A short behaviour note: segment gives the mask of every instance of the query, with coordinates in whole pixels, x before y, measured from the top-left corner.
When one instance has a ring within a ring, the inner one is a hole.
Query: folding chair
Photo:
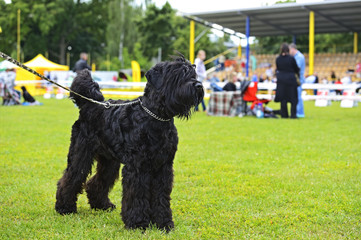
[[[244,114],[247,115],[248,115],[248,108],[247,103],[250,102],[252,103],[250,109],[253,110],[254,106],[259,103],[264,103],[266,104],[271,101],[267,99],[258,99],[256,95],[256,94],[258,90],[258,82],[251,82],[247,81],[249,82],[248,85],[245,90],[243,95],[244,107]],[[254,115],[252,111],[251,110],[253,116]]]

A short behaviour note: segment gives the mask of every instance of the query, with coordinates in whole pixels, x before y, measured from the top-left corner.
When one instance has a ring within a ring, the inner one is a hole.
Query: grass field
[[[0,107],[0,239],[361,239],[361,106],[351,109],[342,109],[337,102],[326,108],[314,108],[314,102],[305,102],[307,118],[295,120],[283,119],[271,119],[210,117],[203,113],[196,113],[189,122],[176,120],[180,141],[174,167],[175,179],[171,202],[176,229],[167,235],[153,228],[143,232],[125,230],[120,216],[121,184],[117,183],[109,197],[118,207],[114,212],[91,211],[84,194],[80,195],[78,202],[78,214],[61,216],[54,211],[56,184],[66,166],[66,157],[69,145],[71,125],[77,119],[77,110],[70,100],[46,100],[38,98],[45,105],[36,107]],[[277,108],[277,104],[271,104],[272,108]]]

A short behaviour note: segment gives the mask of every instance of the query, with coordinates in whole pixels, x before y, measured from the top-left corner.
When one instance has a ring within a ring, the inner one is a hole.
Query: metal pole
[[[295,35],[293,35],[292,41],[295,45],[296,44],[297,36]]]
[[[21,52],[20,45],[20,17],[21,11],[22,10],[18,9],[17,14],[17,60],[20,61],[20,50]]]
[[[190,22],[190,50],[189,59],[192,64],[194,63],[194,46],[195,30],[195,23],[192,19]]]
[[[309,75],[312,75],[314,71],[314,12],[312,11],[310,11],[309,20]]]
[[[110,71],[110,56],[111,55],[107,54],[107,71]]]
[[[66,65],[70,67],[68,68],[71,69],[70,62],[70,54],[71,53],[67,52],[66,57]]]
[[[354,54],[358,53],[358,33],[356,32],[354,32],[354,47],[353,52]]]
[[[204,65],[205,65],[211,62],[216,59],[222,55],[225,55],[231,52],[237,48],[238,47],[235,47],[228,49],[225,51],[215,56],[204,61]]]
[[[202,36],[208,32],[208,29],[203,30],[195,39],[194,42],[195,44]]]
[[[158,57],[157,61],[158,63],[162,61],[162,48],[159,47],[158,50]]]
[[[247,41],[246,52],[246,77],[250,76],[249,75],[249,68],[248,70],[249,64],[249,45],[250,29],[250,18],[251,17],[247,16],[246,21],[246,37]]]

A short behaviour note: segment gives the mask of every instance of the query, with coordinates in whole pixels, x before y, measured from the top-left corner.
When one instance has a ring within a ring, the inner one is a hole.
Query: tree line
[[[73,66],[78,59],[81,52],[86,52],[90,54],[90,61],[97,63],[97,69],[106,70],[117,70],[123,68],[130,68],[132,59],[138,61],[143,69],[150,68],[154,61],[160,54],[162,60],[168,60],[170,55],[175,55],[177,51],[189,58],[189,21],[178,15],[168,2],[163,7],[158,7],[149,0],[145,0],[139,5],[133,0],[91,0],[87,1],[75,0],[12,0],[11,4],[6,4],[4,0],[0,0],[0,26],[3,30],[0,34],[0,49],[16,58],[17,44],[17,25],[18,9],[20,9],[21,61],[28,61],[39,53],[44,55],[51,60],[58,63]],[[215,55],[225,50],[224,41],[228,40],[227,36],[216,41],[211,41],[208,35],[212,32],[204,26],[196,24],[196,36],[204,30],[208,32],[195,45],[195,50],[206,49],[209,56]]]
[[[161,54],[161,60],[166,60],[177,51],[189,58],[189,21],[178,15],[168,2],[163,7],[158,7],[149,0],[144,0],[140,5],[134,0],[12,0],[10,4],[6,4],[4,0],[0,0],[0,49],[13,57],[17,57],[17,26],[18,10],[20,10],[21,61],[27,61],[41,53],[51,60],[61,64],[68,64],[71,68],[78,59],[81,52],[87,52],[90,56],[90,62],[96,63],[98,70],[115,70],[131,67],[131,60],[138,61],[142,69],[147,69],[154,64],[154,60]],[[352,32],[343,34],[319,34],[315,36],[315,52],[352,52]],[[195,37],[205,31],[206,33],[195,45],[195,53],[200,49],[205,49],[209,57],[222,52],[227,48],[223,44],[230,39],[227,35],[214,41],[210,40],[211,29],[196,23]],[[279,47],[282,42],[292,42],[292,36],[274,36],[257,38],[252,48],[254,53],[269,53],[274,54],[279,52]],[[303,36],[297,36],[297,44],[302,52],[308,52],[308,35]],[[294,0],[278,1],[277,3],[294,2]]]

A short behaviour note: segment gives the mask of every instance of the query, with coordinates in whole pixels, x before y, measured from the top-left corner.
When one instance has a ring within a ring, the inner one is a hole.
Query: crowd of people
[[[282,118],[303,118],[305,115],[302,97],[302,83],[347,84],[351,83],[351,78],[350,74],[346,74],[343,78],[337,78],[333,70],[330,75],[330,82],[325,76],[320,79],[316,72],[312,75],[305,77],[305,71],[306,65],[305,58],[302,53],[298,50],[296,45],[292,43],[291,44],[283,43],[280,48],[280,53],[275,62],[275,70],[270,63],[264,66],[260,63],[260,67],[266,67],[264,73],[258,75],[253,74],[249,80],[253,82],[268,83],[277,83],[274,102],[280,102],[280,108],[279,112]],[[209,81],[211,89],[215,92],[226,91],[237,91],[237,82],[248,80],[244,75],[246,66],[244,58],[237,58],[233,60],[227,59],[222,55],[215,60],[216,70],[213,74],[207,75],[206,68],[204,64],[206,57],[206,52],[200,49],[195,60],[196,71],[199,82]],[[34,105],[39,104],[27,91],[25,87],[22,87],[23,94],[19,91],[15,89],[15,81],[16,73],[15,69],[8,69],[0,73],[0,96],[3,100],[2,105],[16,105],[21,104],[21,96],[25,97],[23,104]],[[87,62],[88,56],[85,52],[80,54],[80,58],[75,65],[73,71],[77,72],[83,69],[91,69]],[[255,73],[257,66],[257,60],[251,51],[250,60],[252,72]],[[361,63],[357,63],[354,72],[356,76],[361,77]],[[206,106],[204,100],[201,101],[202,110],[206,112]],[[342,90],[335,90],[336,94],[342,94]],[[291,106],[290,115],[288,111],[288,102]],[[317,95],[317,90],[314,90],[314,94]],[[198,106],[194,109],[198,111]]]
[[[262,63],[260,67],[265,68],[264,72],[258,75],[254,74],[248,79],[244,76],[245,69],[243,68],[244,60],[235,58],[230,65],[230,60],[224,60],[224,56],[219,60],[215,61],[217,71],[207,76],[203,62],[206,56],[204,50],[200,50],[197,56],[195,63],[199,81],[209,81],[210,88],[213,92],[228,91],[237,91],[236,82],[241,82],[246,80],[255,81],[262,83],[276,83],[276,88],[274,101],[280,103],[280,109],[278,112],[282,118],[305,118],[304,106],[302,98],[302,84],[306,83],[337,84],[348,84],[352,83],[351,77],[351,73],[347,73],[341,78],[337,77],[333,70],[328,78],[324,76],[320,79],[316,71],[313,75],[306,76],[305,72],[306,66],[306,62],[304,56],[298,49],[295,43],[288,44],[282,43],[280,49],[280,53],[275,62],[275,68],[274,70],[271,63],[266,64]],[[257,62],[256,58],[251,53],[250,58],[252,73],[256,72]],[[357,63],[353,74],[361,78],[361,63]],[[342,90],[330,90],[336,92],[337,95],[342,94]],[[288,109],[288,104],[291,104],[290,115]],[[203,111],[207,109],[202,101]],[[312,94],[317,95],[317,89],[315,89]]]
[[[2,106],[23,105],[27,106],[30,105],[41,105],[41,103],[36,100],[27,90],[25,86],[21,86],[21,92],[15,89],[16,69],[12,68],[8,68],[4,71],[0,71],[0,96],[2,99]],[[91,69],[87,62],[88,58],[88,53],[82,52],[79,59],[75,64],[73,70],[74,72],[78,72],[84,69],[92,70]],[[44,75],[49,78],[50,78],[48,71],[44,71]],[[53,86],[49,83],[47,83],[46,86]],[[21,98],[23,98],[23,102],[21,102]]]
[[[14,68],[9,68],[4,71],[0,72],[0,96],[3,100],[2,105],[6,106],[17,105],[21,104],[20,100],[21,98],[21,93],[18,91],[14,89],[15,85],[16,72]]]
[[[4,71],[0,72],[0,96],[2,99],[2,105],[5,106],[22,105],[26,106],[31,105],[41,105],[41,103],[36,100],[27,90],[25,86],[21,86],[21,92],[15,89],[16,70],[13,68],[9,68]],[[23,102],[21,102],[21,98],[23,98]]]

